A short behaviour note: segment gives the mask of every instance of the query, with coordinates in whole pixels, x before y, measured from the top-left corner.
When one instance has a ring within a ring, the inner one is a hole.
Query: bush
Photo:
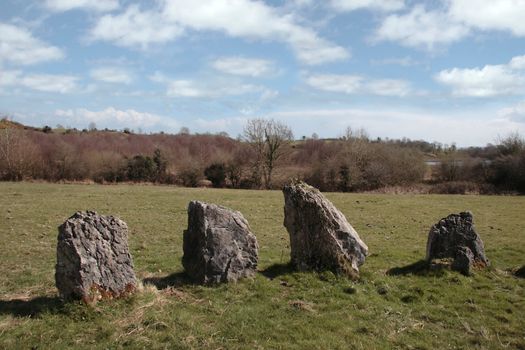
[[[197,168],[195,168],[189,167],[191,168],[186,168],[180,171],[178,175],[179,183],[186,187],[197,187],[199,183],[200,180],[202,180],[202,175],[201,171]]]
[[[226,172],[225,165],[221,163],[216,163],[211,165],[205,169],[204,174],[209,181],[211,181],[213,187],[218,188],[224,187],[225,183],[226,176]]]
[[[153,159],[148,156],[137,155],[128,160],[127,169],[127,178],[132,181],[152,181],[156,178],[157,174],[157,166]]]
[[[461,194],[463,195],[469,193],[480,193],[480,189],[478,184],[472,182],[462,181],[451,181],[437,184],[432,187],[429,193],[436,194]]]
[[[517,191],[521,193],[525,193],[525,151],[517,155],[509,155],[500,157],[490,164],[489,169],[488,182],[502,190],[507,191]]]

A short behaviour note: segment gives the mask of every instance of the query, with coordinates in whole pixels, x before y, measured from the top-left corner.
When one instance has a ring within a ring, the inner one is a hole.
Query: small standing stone
[[[358,234],[348,222],[345,217],[320,191],[305,183],[301,182],[285,186],[283,190],[285,201],[284,213],[285,213],[284,225],[287,229],[290,236],[291,256],[292,264],[299,270],[330,270],[356,279],[359,275],[359,267],[363,264],[368,253],[368,247],[360,238]]]
[[[481,268],[489,265],[489,261],[485,255],[484,249],[484,245],[474,226],[472,213],[468,212],[463,212],[459,214],[452,214],[442,219],[437,223],[431,227],[428,237],[427,246],[426,259],[430,264],[433,260],[448,259],[452,259],[451,268],[467,275],[470,274],[472,267],[477,267]]]
[[[76,212],[59,227],[55,281],[61,297],[65,299],[81,299],[87,303],[92,303],[102,299],[110,299],[120,297],[134,292],[137,286],[137,282],[133,267],[132,257],[129,252],[128,243],[128,228],[126,223],[115,217],[98,215],[95,211]]]
[[[227,282],[234,282],[241,278],[255,276],[258,260],[258,245],[256,237],[251,231],[248,223],[241,213],[218,205],[205,203],[198,201],[191,201],[188,207],[188,227],[183,234],[183,248],[184,254],[182,260],[187,275],[197,283],[204,284],[213,284]]]

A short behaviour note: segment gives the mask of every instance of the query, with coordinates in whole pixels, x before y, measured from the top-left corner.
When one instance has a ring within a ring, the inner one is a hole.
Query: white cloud
[[[312,65],[346,59],[351,56],[347,50],[322,38],[312,29],[299,25],[293,15],[280,13],[276,8],[271,7],[260,1],[240,0],[210,0],[205,2],[197,1],[190,2],[183,0],[163,0],[162,8],[141,12],[138,6],[132,5],[123,14],[103,16],[92,29],[90,36],[92,40],[110,41],[122,46],[147,48],[149,44],[162,43],[174,40],[186,30],[203,31],[218,31],[232,37],[251,39],[279,41],[288,44],[303,63]]]
[[[204,84],[194,80],[178,79],[172,79],[157,71],[154,75],[150,76],[150,80],[162,84],[166,85],[166,96],[171,97],[202,98],[216,98],[224,96],[229,96],[242,95],[252,93],[260,93],[264,95],[268,90],[261,86],[249,84],[240,83],[236,81],[208,81]]]
[[[90,73],[91,77],[96,80],[109,83],[131,84],[133,80],[131,73],[124,69],[116,67],[99,67],[91,70]]]
[[[54,12],[65,12],[71,10],[78,9],[82,9],[94,11],[99,12],[105,12],[115,10],[119,8],[119,0],[45,0],[44,5],[46,7],[50,10]]]
[[[268,60],[239,57],[224,57],[216,60],[212,62],[212,66],[217,70],[226,73],[235,75],[257,77],[272,75],[275,71],[274,63]]]
[[[521,37],[525,36],[525,1],[519,0],[447,0],[449,7],[449,13],[450,17],[457,21],[482,30],[493,30],[508,31],[515,35]]]
[[[519,0],[441,0],[441,4],[436,9],[428,10],[421,4],[415,5],[410,12],[399,15],[395,14],[386,17],[375,33],[375,39],[398,42],[403,45],[411,47],[424,47],[431,50],[440,45],[444,45],[459,41],[477,30],[484,31],[506,31],[518,37],[525,37],[525,1]],[[363,2],[376,2],[371,0],[347,0],[351,5]],[[336,1],[346,1],[342,0],[332,0]]]
[[[0,61],[7,61],[13,64],[24,65],[29,65],[49,61],[62,59],[65,55],[63,51],[57,47],[48,44],[36,38],[26,29],[12,25],[0,23]]]
[[[398,15],[396,14],[387,16],[380,25],[375,34],[375,40],[381,40],[398,42],[402,45],[412,47],[423,47],[429,50],[433,50],[438,46],[447,44],[459,41],[469,34],[470,30],[467,26],[452,20],[446,12],[439,10],[428,11],[421,5],[416,5],[409,13]]]
[[[353,94],[359,92],[362,87],[363,78],[359,76],[351,75],[344,75],[322,74],[317,75],[312,75],[307,77],[306,81],[308,85],[317,89],[326,91],[335,92],[339,92],[349,94]]]
[[[380,79],[378,80],[372,80],[366,84],[365,90],[370,93],[374,95],[387,96],[394,96],[403,97],[408,95],[412,93],[411,83],[403,80],[389,79]]]
[[[249,84],[236,84],[212,87],[205,85],[199,84],[194,81],[188,80],[175,80],[168,83],[167,92],[167,96],[172,97],[206,97],[215,98],[223,96],[227,96],[242,95],[257,92],[262,90],[261,87]]]
[[[155,114],[137,111],[133,109],[119,110],[113,107],[109,107],[100,111],[93,111],[81,108],[64,110],[60,109],[55,111],[56,116],[69,119],[68,122],[73,121],[79,123],[94,122],[100,127],[125,128],[125,127],[136,128],[149,128],[161,126],[167,127],[173,130],[179,125],[175,120]]]
[[[138,47],[142,49],[146,49],[152,44],[156,44],[165,43],[173,40],[183,33],[182,28],[176,24],[168,22],[161,14],[154,10],[148,11],[141,11],[138,5],[132,5],[127,8],[125,12],[117,15],[105,15],[100,18],[90,32],[89,37],[92,40],[97,40],[113,42],[119,46],[130,47]]]
[[[525,124],[525,101],[514,106],[506,108],[500,110],[499,115],[502,119],[503,118],[516,122]]]
[[[409,95],[413,92],[410,83],[404,80],[386,79],[365,79],[364,77],[356,75],[317,74],[319,75],[311,75],[306,78],[306,83],[310,86],[323,91],[335,92],[349,94],[368,94],[384,96],[397,96],[401,97]]]
[[[521,69],[525,70],[525,55],[521,55],[523,56],[517,56],[512,58],[509,64],[510,68],[517,70],[521,70]]]
[[[64,94],[72,92],[78,88],[77,82],[78,78],[74,76],[62,75],[40,74],[25,74],[20,71],[2,71],[0,78],[0,87],[21,87],[44,92],[51,92]]]
[[[371,60],[371,63],[375,65],[397,65],[405,67],[419,65],[422,63],[415,60],[409,56],[404,56],[406,57],[402,57],[396,58],[398,57],[379,59],[375,59]]]
[[[524,56],[516,56],[508,64],[498,65],[487,65],[482,68],[466,68],[468,69],[454,68],[440,72],[434,77],[437,81],[452,88],[452,93],[457,96],[484,97],[489,97],[501,95],[510,95],[523,94],[525,91],[525,75],[522,69],[524,69]]]
[[[313,0],[289,0],[289,1],[292,5],[300,8],[301,7],[307,7],[311,6],[315,4],[315,1]]]
[[[405,5],[403,0],[330,0],[331,6],[337,10],[342,11],[352,11],[362,9],[367,9],[381,11],[386,12],[395,11],[403,9]]]

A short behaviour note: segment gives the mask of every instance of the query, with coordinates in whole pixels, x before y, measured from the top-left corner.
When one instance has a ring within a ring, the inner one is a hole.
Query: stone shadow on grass
[[[440,265],[429,264],[426,260],[422,259],[415,262],[411,264],[405,266],[397,267],[392,268],[387,271],[387,275],[393,276],[406,275],[429,276],[440,276],[444,274],[444,270],[446,270],[446,266]]]
[[[11,315],[15,317],[37,317],[43,313],[50,313],[54,314],[63,312],[64,308],[64,302],[58,297],[37,297],[29,300],[22,299],[0,300],[0,315]]]
[[[178,272],[162,277],[152,277],[143,279],[143,285],[149,284],[154,286],[160,290],[166,289],[172,287],[177,288],[182,287],[186,285],[193,285],[195,284],[185,272]]]
[[[291,263],[280,263],[272,265],[265,269],[260,271],[261,274],[266,277],[272,280],[273,279],[283,275],[291,273],[296,271],[294,267]]]

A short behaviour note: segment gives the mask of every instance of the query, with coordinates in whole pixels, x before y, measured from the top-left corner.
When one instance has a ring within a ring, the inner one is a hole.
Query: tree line
[[[205,186],[256,189],[278,189],[291,178],[301,179],[324,191],[365,191],[398,186],[404,188],[422,185],[427,186],[430,192],[443,193],[479,192],[483,193],[514,192],[525,193],[525,142],[520,135],[514,134],[500,141],[497,145],[460,149],[453,145],[407,140],[371,139],[365,130],[347,128],[342,136],[336,139],[323,140],[314,135],[297,140],[288,126],[278,121],[265,119],[251,119],[245,125],[243,134],[234,140],[224,133],[216,134],[193,135],[187,130],[174,135],[161,133],[151,134],[136,134],[131,131],[97,130],[93,127],[88,130],[32,128],[4,119],[0,121],[0,180],[9,181],[31,180],[60,181],[93,181],[101,183],[130,182],[148,182],[179,185],[188,187]]]

